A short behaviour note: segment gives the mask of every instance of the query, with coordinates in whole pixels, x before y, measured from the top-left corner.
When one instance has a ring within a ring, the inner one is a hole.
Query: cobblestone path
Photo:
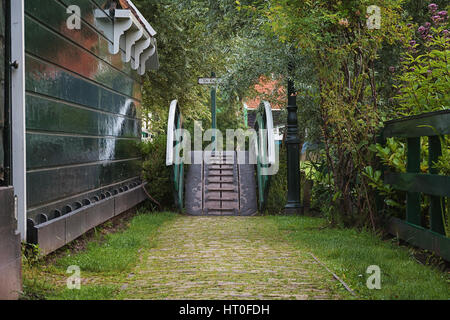
[[[290,245],[269,219],[254,217],[194,217],[183,216],[163,226],[153,248],[141,253],[139,264],[129,276],[128,284],[122,293],[124,297],[131,299],[262,299],[338,299],[339,295],[335,290],[329,289],[334,287],[332,277],[306,252],[299,251]]]

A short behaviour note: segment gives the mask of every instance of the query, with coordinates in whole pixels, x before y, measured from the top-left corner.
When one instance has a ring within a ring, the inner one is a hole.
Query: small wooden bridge
[[[255,214],[257,210],[256,184],[254,176],[254,165],[246,163],[242,164],[238,164],[238,157],[236,151],[210,152],[194,151],[191,157],[201,157],[202,161],[201,164],[191,164],[186,176],[186,190],[185,207],[186,213],[193,215],[239,215],[246,216]],[[248,152],[241,152],[241,156],[248,158]]]
[[[182,118],[177,101],[172,101],[169,113],[167,143],[167,155],[166,164],[173,167],[173,181],[175,188],[175,202],[179,210],[191,215],[199,216],[203,215],[220,216],[226,215],[247,216],[255,215],[259,211],[263,210],[270,180],[270,176],[264,168],[268,169],[275,164],[275,141],[273,137],[273,121],[270,104],[266,102],[262,102],[259,109],[255,124],[257,136],[250,145],[254,144],[249,151],[191,151],[188,157],[190,163],[185,174],[185,164],[182,159],[176,160],[174,156],[180,154],[183,138],[178,129],[182,129]]]

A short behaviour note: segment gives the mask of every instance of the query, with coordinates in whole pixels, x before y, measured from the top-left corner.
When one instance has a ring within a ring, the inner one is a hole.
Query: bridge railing
[[[182,115],[177,100],[173,100],[170,105],[167,132],[166,159],[166,165],[172,167],[172,181],[174,188],[174,198],[176,207],[181,211],[183,210],[184,196],[184,165],[183,158],[178,157],[181,147],[181,135],[178,129],[182,129]]]
[[[445,213],[446,202],[450,201],[450,176],[439,175],[434,165],[442,153],[441,137],[450,134],[450,110],[446,110],[398,119],[386,122],[382,135],[383,139],[394,137],[407,139],[407,168],[406,173],[384,172],[384,182],[390,185],[396,190],[405,191],[407,195],[406,199],[406,220],[392,218],[388,226],[390,233],[418,247],[432,251],[449,261],[450,257],[450,240],[445,233],[445,214],[450,214],[450,212]],[[428,148],[429,156],[428,161],[429,173],[420,173],[421,155],[421,137],[428,137]],[[422,194],[430,197],[429,221],[429,228],[422,225],[421,199]]]
[[[255,129],[258,133],[258,138],[256,139],[257,145],[255,149],[256,153],[257,164],[256,168],[257,172],[258,196],[258,205],[260,213],[264,211],[267,201],[268,194],[270,186],[271,175],[267,174],[272,170],[268,169],[277,162],[277,161],[272,112],[270,102],[262,101],[258,109],[255,121]]]

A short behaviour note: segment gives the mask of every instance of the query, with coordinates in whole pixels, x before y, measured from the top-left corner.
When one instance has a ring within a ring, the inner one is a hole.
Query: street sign
[[[203,85],[215,85],[217,82],[217,78],[198,78],[198,84]]]

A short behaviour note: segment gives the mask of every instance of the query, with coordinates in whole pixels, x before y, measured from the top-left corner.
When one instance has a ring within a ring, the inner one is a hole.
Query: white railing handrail
[[[166,166],[170,166],[174,164],[173,144],[175,131],[175,122],[176,110],[178,106],[178,102],[177,100],[173,100],[170,105],[168,121],[167,132],[166,158]]]
[[[276,160],[275,151],[275,142],[274,129],[273,122],[272,109],[270,103],[267,101],[263,101],[265,110],[266,120],[267,130],[268,156],[268,160],[269,164],[275,164]]]

